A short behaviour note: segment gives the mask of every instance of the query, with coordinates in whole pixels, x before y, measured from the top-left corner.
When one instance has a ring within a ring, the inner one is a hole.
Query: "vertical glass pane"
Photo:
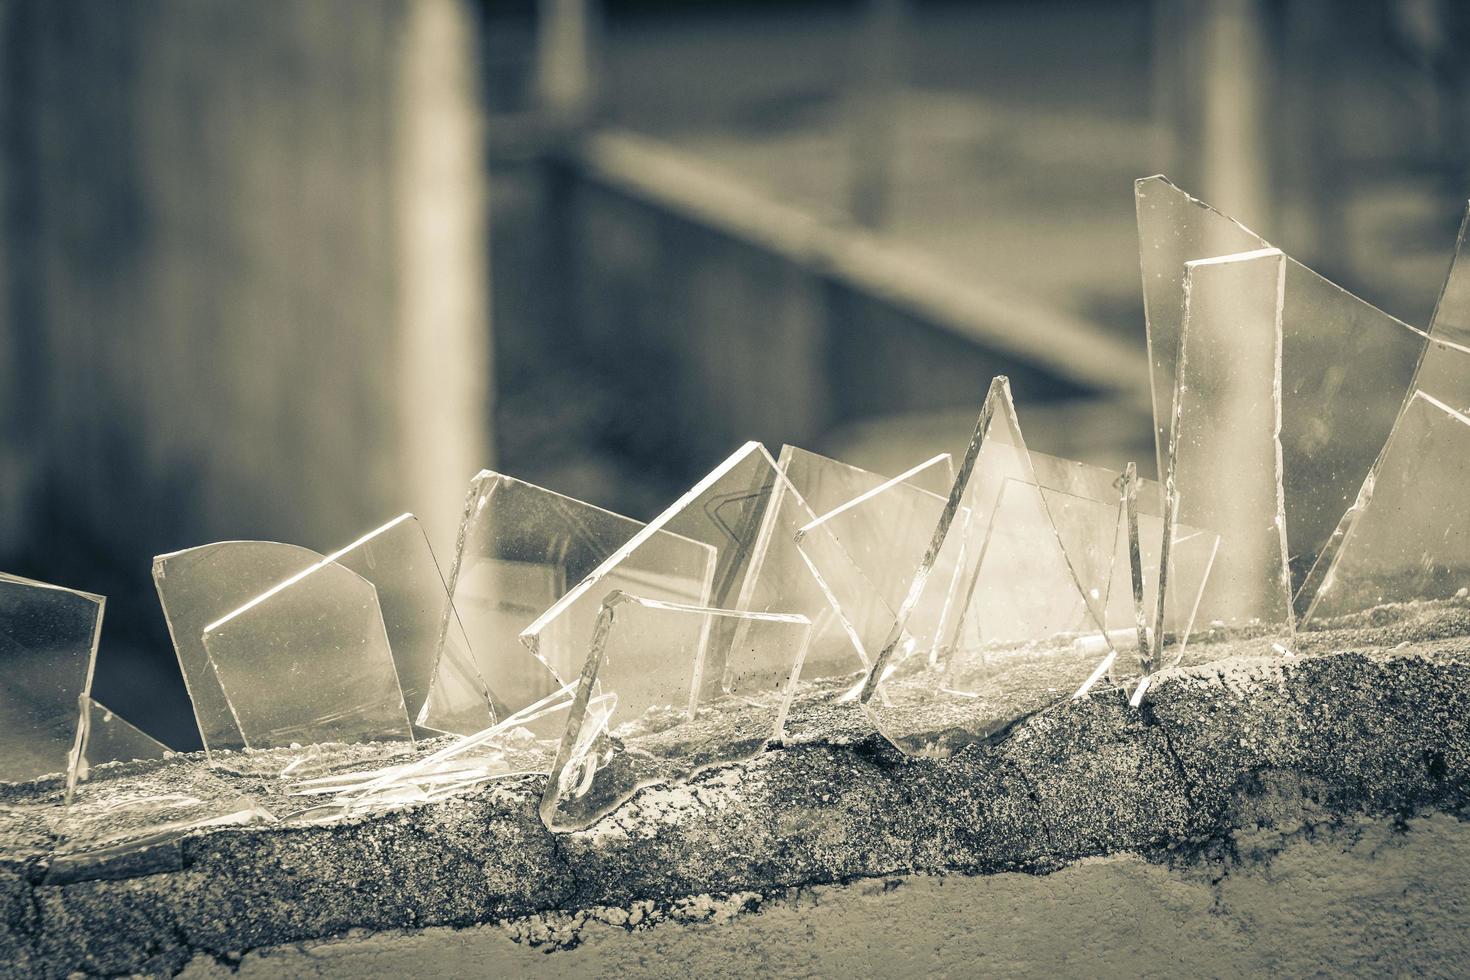
[[[1424,392],[1416,392],[1400,421],[1357,507],[1356,514],[1308,615],[1316,619],[1356,612],[1385,603],[1450,597],[1470,585],[1470,520],[1466,516],[1467,489],[1470,485],[1470,418]]]
[[[0,573],[0,748],[0,780],[20,782],[52,774],[75,773],[71,762],[81,746],[78,719],[79,699],[90,690],[105,601],[103,597],[11,575]]]
[[[1285,258],[1281,325],[1281,403],[1280,436],[1287,531],[1294,592],[1300,591],[1317,556],[1327,547],[1342,515],[1353,500],[1391,430],[1425,347],[1427,335],[1371,306],[1293,260]],[[1234,221],[1185,194],[1162,177],[1154,177],[1136,184],[1140,241],[1156,421],[1170,417],[1163,412],[1177,377],[1186,262],[1265,248],[1267,244]],[[1160,472],[1166,472],[1169,435],[1159,431]]]
[[[261,541],[228,541],[204,545],[154,558],[152,575],[206,752],[244,748],[245,742],[205,652],[202,638],[203,628],[286,579],[323,560],[319,553],[294,545]]]
[[[736,612],[650,600],[619,592],[609,595],[601,611],[569,721],[542,803],[542,817],[548,828],[561,831],[585,828],[646,785],[682,781],[702,768],[750,758],[760,753],[771,738],[779,738],[810,633],[810,622],[802,615]],[[739,623],[742,642],[717,662],[705,656],[712,635],[732,634],[731,623]]]
[[[642,523],[549,490],[485,470],[472,480],[450,577],[452,606],[464,624],[480,674],[489,685],[497,716],[503,718],[553,694],[565,683],[549,665],[530,654],[518,635],[644,527]],[[696,563],[705,557],[701,548],[673,540],[670,549],[692,551]]]
[[[940,757],[997,732],[1022,714],[1070,695],[1104,669],[1109,659],[1075,643],[1077,632],[1100,633],[1103,614],[1102,599],[1084,592],[1065,552],[1024,444],[1004,377],[993,381],[973,437],[930,544],[861,692],[862,705],[884,736],[907,754]],[[924,651],[905,627],[932,590],[952,591],[957,612],[932,651]],[[952,579],[932,572],[952,560],[960,572]],[[1118,501],[1114,498],[1112,524],[1116,527]]]
[[[1168,462],[1168,487],[1178,506],[1168,523],[1214,529],[1222,540],[1198,611],[1204,618],[1230,624],[1259,623],[1282,627],[1289,638],[1293,623],[1282,471],[1282,319],[1285,259],[1277,249],[1265,250],[1186,263],[1185,308],[1172,432],[1173,454]]]
[[[203,645],[249,748],[270,748],[315,743],[352,743],[376,740],[413,739],[374,583],[329,557],[204,628]]]

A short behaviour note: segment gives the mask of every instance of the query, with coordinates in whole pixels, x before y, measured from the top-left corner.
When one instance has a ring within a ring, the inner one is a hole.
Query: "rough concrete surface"
[[[13,812],[0,825],[0,961],[18,977],[206,970],[210,965],[307,973],[316,953],[294,966],[253,951],[343,935],[501,922],[541,957],[542,928],[565,931],[551,911],[605,908],[633,915],[732,894],[762,912],[703,929],[700,948],[738,950],[781,922],[806,922],[804,896],[828,896],[829,941],[853,958],[883,933],[862,923],[903,917],[863,911],[870,883],[830,892],[816,886],[937,872],[989,877],[906,878],[895,899],[944,918],[935,935],[986,935],[1001,924],[1044,945],[1063,919],[1095,922],[1098,942],[1139,929],[1160,930],[1159,965],[1191,954],[1165,936],[1232,937],[1241,958],[1203,972],[1243,971],[1277,916],[1259,910],[1279,901],[1289,921],[1353,902],[1353,874],[1367,886],[1387,879],[1344,858],[1342,889],[1268,889],[1277,869],[1299,862],[1303,883],[1328,875],[1310,870],[1323,854],[1310,840],[1364,826],[1394,847],[1432,837],[1423,863],[1403,856],[1394,872],[1441,918],[1425,919],[1429,951],[1464,923],[1463,843],[1453,818],[1465,805],[1470,759],[1470,603],[1453,601],[1426,608],[1382,611],[1300,638],[1298,658],[1241,655],[1259,645],[1202,640],[1191,648],[1205,663],[1166,674],[1139,711],[1115,688],[1034,714],[991,743],[969,746],[947,762],[907,761],[869,731],[853,705],[793,712],[788,743],[750,762],[707,771],[686,785],[652,787],[586,832],[552,836],[536,817],[540,776],[494,782],[463,797],[334,825],[216,828],[192,834],[149,860],[51,876],[45,831],[21,804],[24,787],[0,798]],[[1380,890],[1361,913],[1363,929],[1402,939],[1416,927],[1394,923],[1401,907]],[[655,970],[660,946],[685,929],[675,924],[649,930],[649,944],[624,947],[624,971]],[[1249,917],[1192,919],[1251,889],[1263,901]],[[592,971],[572,948],[536,962],[553,971]],[[832,972],[814,958],[827,941],[821,937],[789,971]],[[1082,970],[1087,962],[1052,958],[1034,966]],[[1289,975],[1314,971],[1299,955],[1281,968]],[[472,943],[478,932],[443,932],[446,941]],[[1354,914],[1341,909],[1327,918],[1350,925]],[[1211,883],[1223,871],[1245,884]],[[995,969],[1030,967],[1018,958]]]

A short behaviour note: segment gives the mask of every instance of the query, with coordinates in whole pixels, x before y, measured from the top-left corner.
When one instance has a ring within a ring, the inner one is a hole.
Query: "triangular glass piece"
[[[273,586],[323,560],[319,553],[295,545],[264,541],[224,541],[154,557],[152,575],[207,755],[245,748],[245,742],[203,647],[203,627],[235,610]]]
[[[569,720],[541,805],[542,821],[555,832],[584,829],[632,796],[639,788],[661,782],[680,782],[702,769],[754,757],[774,738],[780,738],[812,626],[802,615],[742,612],[657,601],[615,592],[604,601]],[[705,657],[713,635],[738,632],[744,640],[717,663]]]
[[[640,522],[499,473],[483,470],[471,482],[450,577],[452,608],[464,624],[480,675],[487,681],[499,719],[520,711],[557,692],[565,683],[550,666],[529,653],[518,634],[644,527]],[[565,720],[542,720],[549,734],[559,735]],[[439,696],[438,690],[430,697],[432,716]]]
[[[89,778],[93,770],[99,765],[165,758],[171,752],[168,748],[89,696],[81,697],[80,724],[82,732],[81,747],[76,766],[76,777],[79,781]]]
[[[533,622],[521,635],[524,643],[563,677],[576,677],[584,664],[603,600],[615,588],[649,599],[739,611],[797,613],[812,619],[827,615],[828,601],[812,578],[795,545],[795,532],[813,516],[762,445],[751,441],[733,454]],[[709,641],[708,660],[717,666],[741,640],[742,619],[721,619]]]
[[[105,603],[104,597],[0,572],[0,746],[0,781],[22,782],[53,774],[66,775],[68,796],[74,786],[75,764],[82,733],[78,724],[78,700],[90,690]]]
[[[1467,489],[1470,485],[1470,418],[1428,394],[1415,392],[1355,509],[1355,516],[1307,615],[1316,620],[1358,612],[1381,604],[1452,597],[1470,587],[1470,518],[1467,514]]]
[[[1003,729],[1020,716],[1075,693],[1102,673],[1112,658],[1076,646],[1077,632],[1102,633],[1103,600],[1085,592],[1065,553],[1025,447],[1005,378],[993,381],[974,434],[925,557],[863,687],[859,700],[881,733],[907,755],[941,757]],[[958,613],[934,650],[923,656],[905,627],[929,589],[954,590]],[[961,572],[953,582],[932,574],[951,550]],[[962,527],[954,519],[961,512],[969,516]]]
[[[1291,259],[1285,258],[1282,322],[1280,436],[1287,536],[1294,591],[1299,592],[1315,559],[1328,545],[1340,518],[1355,497],[1392,428],[1425,347],[1427,335],[1368,304]],[[1136,196],[1160,472],[1166,472],[1169,450],[1168,407],[1177,379],[1187,262],[1268,248],[1268,244],[1240,224],[1184,193],[1163,177],[1137,181]],[[1232,529],[1214,526],[1227,540]]]
[[[1290,648],[1294,626],[1283,485],[1282,417],[1283,291],[1286,286],[1286,260],[1277,249],[1266,249],[1186,263],[1185,306],[1167,473],[1168,501],[1175,506],[1165,523],[1171,529],[1180,524],[1215,530],[1222,536],[1209,581],[1200,600],[1199,615],[1224,624],[1265,626]]]

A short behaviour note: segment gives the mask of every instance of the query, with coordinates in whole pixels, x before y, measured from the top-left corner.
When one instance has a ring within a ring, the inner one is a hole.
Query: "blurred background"
[[[646,520],[745,439],[794,443],[888,473],[965,442],[992,374],[1010,374],[1029,445],[1072,458],[1154,471],[1131,180],[1159,172],[1402,320],[1427,324],[1470,187],[1470,13],[1452,0],[852,0],[848,2],[604,0],[0,0],[0,569],[109,596],[95,695],[177,749],[199,744],[149,573],[153,555],[232,537],[278,539],[329,552],[407,509],[423,518],[446,572],[464,487],[487,466]]]

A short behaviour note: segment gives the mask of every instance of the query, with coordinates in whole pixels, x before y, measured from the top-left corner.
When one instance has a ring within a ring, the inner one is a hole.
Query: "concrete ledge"
[[[1047,873],[1089,856],[1131,852],[1153,858],[1194,856],[1231,844],[1240,828],[1294,828],[1349,813],[1396,816],[1462,809],[1470,781],[1470,603],[1454,602],[1389,612],[1302,637],[1303,658],[1247,657],[1253,644],[1196,642],[1193,655],[1213,661],[1172,672],[1138,712],[1114,689],[1031,716],[997,743],[972,747],[946,763],[907,762],[866,730],[853,706],[809,706],[793,715],[789,744],[750,763],[706,772],[687,786],[651,788],[587,832],[553,837],[535,815],[540,777],[497,782],[462,798],[331,827],[218,828],[188,836],[159,862],[48,885],[44,830],[20,788],[0,798],[9,809],[0,840],[0,960],[19,976],[177,971],[197,955],[233,963],[244,951],[347,933],[486,923],[545,911],[775,889],[926,871]],[[203,760],[186,756],[168,765],[199,768]]]

